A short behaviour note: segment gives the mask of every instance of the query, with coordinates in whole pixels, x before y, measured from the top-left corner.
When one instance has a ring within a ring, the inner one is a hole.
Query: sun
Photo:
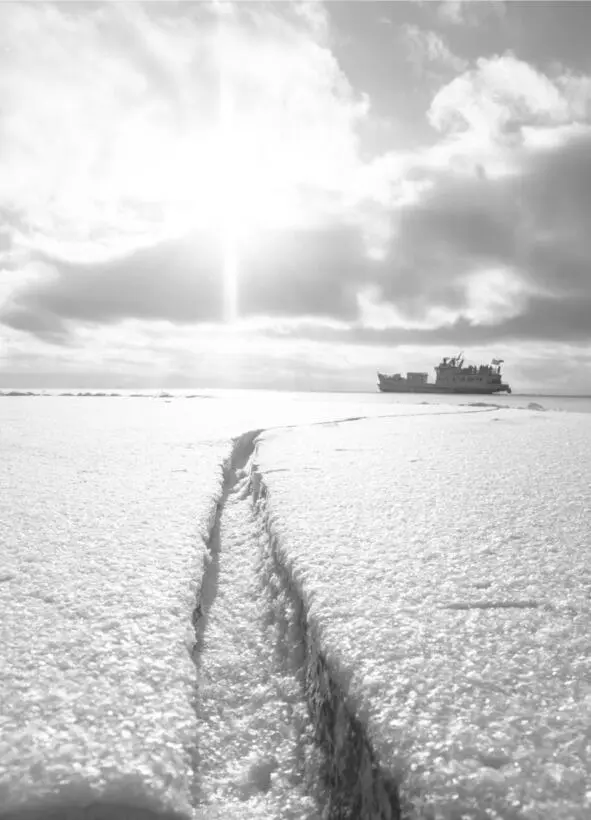
[[[260,94],[244,93],[244,53],[235,40],[231,22],[221,20],[214,50],[215,81],[211,89],[216,97],[212,114],[189,117],[180,129],[168,120],[134,118],[132,112],[118,130],[113,171],[119,202],[136,201],[160,214],[160,220],[171,237],[203,233],[212,236],[221,248],[223,259],[221,275],[224,289],[225,319],[231,323],[238,317],[238,285],[242,258],[250,246],[264,241],[267,231],[292,228],[308,217],[303,205],[302,186],[314,165],[306,142],[298,139],[287,125],[288,116],[283,105]]]
[[[206,160],[208,167],[201,167],[199,191],[201,195],[193,200],[193,207],[205,220],[209,230],[218,237],[222,246],[225,320],[232,324],[238,317],[238,283],[240,275],[241,253],[249,244],[257,241],[266,230],[293,225],[296,218],[292,190],[282,169],[286,166],[281,141],[277,139],[273,121],[254,110],[249,111],[237,106],[237,94],[234,83],[235,73],[231,69],[234,48],[227,30],[221,25],[219,32],[217,54],[219,73],[218,114],[207,148],[202,155]]]
[[[269,136],[268,120],[236,104],[237,93],[230,73],[225,71],[223,56],[225,49],[221,46],[217,115],[210,125],[184,140],[171,159],[172,166],[168,190],[166,194],[170,207],[171,220],[179,232],[204,231],[215,237],[222,248],[225,318],[230,323],[238,318],[238,281],[240,273],[241,252],[261,239],[266,231],[292,226],[297,218],[296,189],[283,171],[285,165],[281,141]]]

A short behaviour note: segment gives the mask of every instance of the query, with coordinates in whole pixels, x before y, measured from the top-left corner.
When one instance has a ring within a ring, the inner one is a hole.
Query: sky
[[[0,3],[0,386],[129,388],[258,387],[304,390],[375,390],[376,371],[431,370],[441,357],[463,351],[471,364],[504,358],[504,375],[515,391],[591,393],[591,51],[591,4],[583,2],[260,2],[34,3]]]

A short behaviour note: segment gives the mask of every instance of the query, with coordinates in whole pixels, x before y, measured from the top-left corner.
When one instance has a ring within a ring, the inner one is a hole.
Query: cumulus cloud
[[[391,326],[398,339],[409,329],[409,338],[452,337],[468,342],[497,337],[534,338],[581,338],[590,331],[586,319],[590,247],[591,127],[581,122],[573,126],[579,109],[565,90],[572,87],[573,76],[547,77],[511,55],[478,61],[476,67],[449,83],[436,95],[428,115],[443,135],[436,145],[407,155],[403,163],[393,163],[392,171],[424,183],[415,199],[392,211],[391,237],[382,278],[376,277],[372,303],[382,305],[382,327],[385,308],[392,307]],[[396,191],[399,179],[392,180]]]
[[[425,30],[414,24],[405,24],[402,29],[409,54],[409,59],[419,76],[427,76],[431,78],[436,78],[440,76],[439,72],[456,72],[465,70],[468,65],[467,61],[453,53],[441,35],[431,30]]]
[[[488,59],[480,58],[475,68],[459,76],[440,90],[434,98],[428,113],[429,120],[436,129],[442,131],[468,129],[495,137],[511,134],[524,125],[548,126],[568,121],[574,113],[567,97],[552,80],[526,63],[509,54]],[[568,78],[563,78],[563,85],[568,86]]]
[[[264,223],[280,212],[290,219],[306,217],[298,193],[306,189],[332,190],[336,202],[357,162],[356,123],[367,114],[367,101],[352,89],[327,45],[323,12],[301,5],[283,8],[247,4],[228,7],[228,14],[220,16],[213,6],[179,4],[21,5],[0,5],[0,100],[5,114],[0,157],[0,205],[18,209],[32,230],[65,243],[111,241],[126,235],[139,241],[154,231],[173,233],[182,227],[211,228],[219,215],[220,176],[234,171],[233,190],[247,216]],[[221,74],[232,91],[234,104],[230,135],[232,156],[221,153],[219,128]]]
[[[476,26],[484,23],[492,18],[503,19],[506,13],[506,3],[501,0],[481,0],[477,3],[472,0],[441,0],[441,2],[427,3],[432,5],[438,18],[442,23],[457,26]]]
[[[490,179],[480,174],[439,173],[417,202],[391,213],[392,226],[382,257],[370,259],[362,231],[356,226],[343,224],[310,229],[276,231],[244,249],[239,280],[240,317],[322,317],[348,323],[353,327],[391,326],[399,336],[452,339],[467,342],[512,336],[520,338],[580,338],[589,331],[586,317],[591,247],[591,134],[529,155],[519,174]],[[169,242],[103,263],[79,265],[45,257],[54,272],[50,278],[32,280],[13,297],[12,304],[0,316],[5,323],[24,327],[26,314],[32,317],[31,330],[39,329],[38,318],[53,316],[59,325],[67,319],[112,323],[127,317],[166,319],[176,323],[221,321],[223,289],[221,251],[203,238]]]

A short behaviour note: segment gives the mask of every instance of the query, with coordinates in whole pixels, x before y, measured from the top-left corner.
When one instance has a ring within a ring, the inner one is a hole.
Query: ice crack
[[[283,818],[296,820],[317,820],[319,815],[309,773],[314,770],[314,737],[303,690],[282,649],[274,596],[269,596],[263,568],[266,538],[253,509],[248,461],[254,451],[258,430],[237,438],[225,467],[225,481],[209,543],[209,561],[194,617],[196,641],[193,655],[197,670],[195,705],[197,720],[197,740],[194,761],[195,774],[194,802],[202,817]]]

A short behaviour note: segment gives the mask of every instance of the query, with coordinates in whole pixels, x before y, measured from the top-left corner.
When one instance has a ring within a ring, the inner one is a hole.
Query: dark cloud
[[[357,314],[356,292],[366,280],[371,281],[372,265],[367,259],[361,234],[357,229],[342,226],[315,230],[275,232],[258,245],[257,249],[245,255],[241,279],[241,312],[245,315],[294,316],[323,316],[354,320]]]
[[[536,153],[526,165],[522,174],[491,180],[476,171],[473,178],[458,180],[450,174],[440,176],[431,192],[416,207],[407,209],[398,223],[380,284],[382,298],[406,315],[416,319],[425,318],[431,306],[461,311],[467,307],[468,293],[464,286],[470,274],[476,271],[499,268],[511,270],[530,288],[531,295],[521,316],[488,329],[460,323],[457,327],[465,341],[505,334],[520,338],[554,338],[591,337],[591,321],[584,315],[591,297],[591,138],[586,136],[559,148]]]
[[[515,204],[510,192],[498,190],[497,185],[478,176],[461,182],[451,179],[451,175],[440,180],[419,205],[405,210],[395,224],[393,237],[378,281],[382,298],[410,318],[423,319],[432,307],[462,309],[467,307],[466,278],[475,271],[508,263],[515,258],[518,247],[517,229],[514,214]]]
[[[406,328],[402,327],[378,329],[356,325],[350,328],[333,328],[310,323],[304,323],[293,329],[283,327],[279,330],[267,329],[265,334],[271,338],[285,338],[291,335],[317,342],[396,346],[401,345],[427,346],[444,345],[453,350],[474,345],[497,345],[530,341],[584,344],[589,342],[590,337],[591,293],[587,298],[579,300],[554,299],[538,297],[532,299],[523,315],[505,320],[492,325],[477,325],[462,317],[452,324],[433,328]]]
[[[0,222],[0,254],[11,249],[12,247],[12,238],[11,231],[3,227]],[[0,258],[0,265],[1,263],[1,256]]]
[[[79,320],[102,323],[112,323],[125,318],[160,319],[183,323],[216,322],[223,320],[224,287],[222,248],[202,236],[168,242],[138,251],[131,255],[98,264],[75,264],[44,256],[43,262],[52,266],[55,274],[28,285],[16,295],[9,307],[0,312],[0,322],[39,334],[52,326],[56,330],[62,327],[62,320]],[[307,315],[356,317],[355,294],[368,269],[360,233],[351,227],[324,230],[275,232],[244,255],[240,273],[240,312],[242,316],[290,316]]]
[[[221,256],[219,247],[201,236],[190,240],[170,241],[154,247],[142,249],[131,255],[101,263],[75,264],[44,257],[45,264],[52,265],[55,273],[29,285],[17,294],[10,306],[0,313],[0,320],[11,326],[37,333],[39,329],[39,317],[45,317],[46,324],[52,316],[58,325],[63,320],[74,319],[102,323],[111,323],[125,318],[164,319],[181,322],[217,321],[222,319],[223,295],[220,285]]]
[[[239,282],[239,313],[243,317],[333,318],[351,323],[350,341],[485,343],[506,339],[540,339],[580,341],[591,338],[591,140],[587,136],[565,146],[533,154],[521,174],[496,179],[475,170],[473,176],[460,179],[456,173],[439,173],[429,194],[397,216],[385,258],[378,262],[368,259],[361,230],[351,225],[272,233],[243,249]],[[181,323],[217,322],[223,320],[223,261],[221,248],[203,236],[170,241],[109,262],[82,265],[47,259],[56,275],[27,285],[0,314],[0,322],[41,335],[62,332],[67,319],[109,324],[125,318],[163,319]],[[530,290],[518,316],[488,326],[468,322],[469,294],[466,284],[472,273],[497,268],[513,271]],[[413,321],[425,319],[432,308],[446,308],[460,317],[453,326],[427,331],[409,330],[374,331],[360,329],[357,295],[371,285],[382,301]]]
[[[5,206],[0,205],[0,253],[11,251],[14,247],[17,234],[27,232],[27,225],[21,213],[15,209]],[[1,266],[6,268],[7,264],[5,259]]]
[[[522,196],[527,203],[532,231],[536,234],[527,240],[528,253],[523,263],[529,279],[567,298],[587,297],[591,292],[591,137],[581,137],[562,150],[556,150],[547,155],[541,154],[532,162],[524,184]]]
[[[45,341],[55,344],[67,344],[67,326],[61,318],[50,312],[42,310],[34,310],[14,304],[0,310],[0,322],[9,327],[30,333]]]
[[[480,326],[461,316],[454,324],[430,330],[410,329],[372,330],[358,326],[346,331],[311,329],[308,336],[352,342],[467,345],[531,339],[582,343],[591,340],[591,139],[588,135],[561,147],[534,154],[521,174],[492,180],[476,169],[473,178],[459,179],[451,173],[439,175],[432,190],[417,206],[407,209],[397,221],[385,261],[367,274],[366,282],[377,284],[382,302],[394,306],[402,315],[414,320],[425,319],[430,308],[439,307],[460,313],[468,308],[467,279],[474,271],[499,268],[513,270],[532,291],[516,317]]]

